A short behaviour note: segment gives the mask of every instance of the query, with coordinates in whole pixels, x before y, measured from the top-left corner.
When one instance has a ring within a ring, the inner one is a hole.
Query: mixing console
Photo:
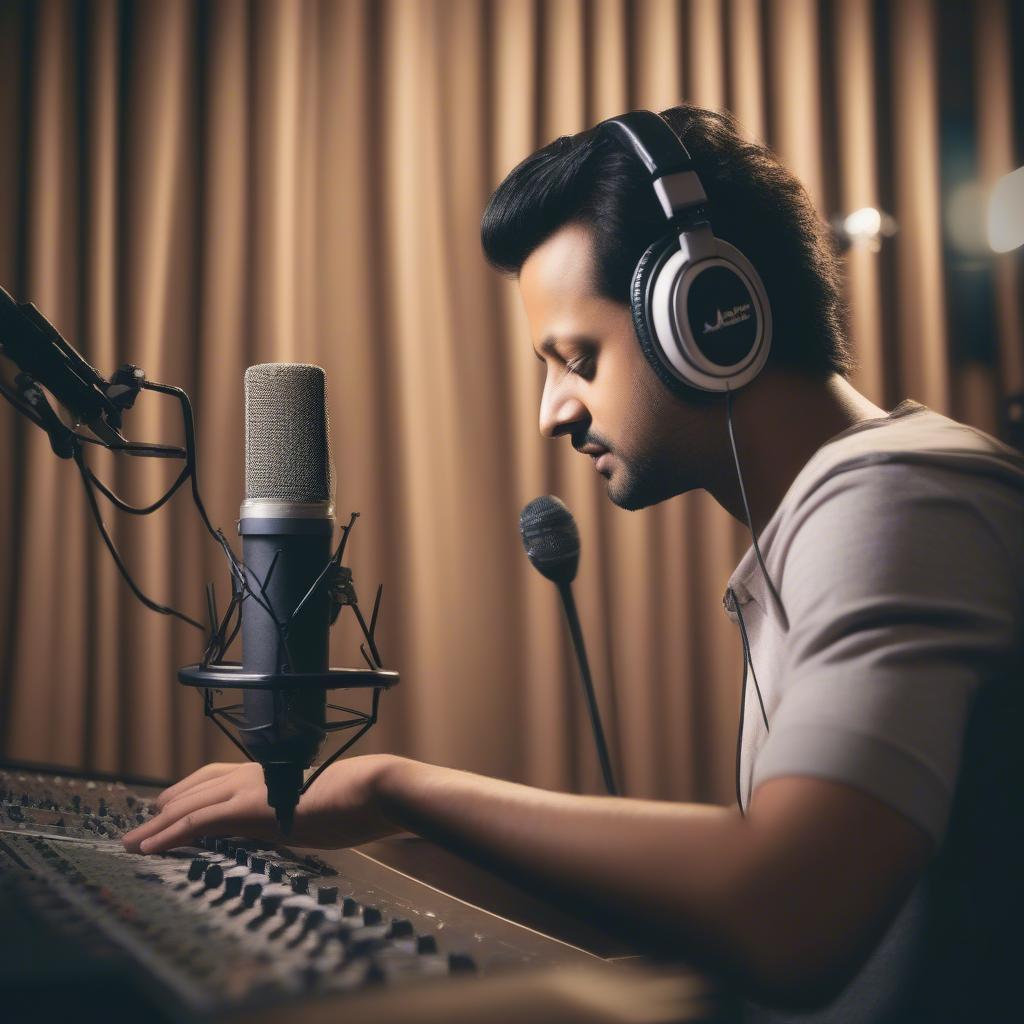
[[[409,985],[455,974],[485,973],[512,967],[603,963],[592,955],[450,897],[353,850],[327,853],[270,848],[238,839],[213,838],[154,857],[125,852],[119,836],[154,813],[153,790],[36,771],[0,770],[0,907],[45,921],[55,940],[71,936],[82,951],[110,950],[131,965],[131,975],[168,1020],[189,1020],[375,986]],[[17,983],[0,974],[0,1016]]]

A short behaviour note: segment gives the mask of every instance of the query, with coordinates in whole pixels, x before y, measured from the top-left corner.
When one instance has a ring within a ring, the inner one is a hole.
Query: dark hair
[[[773,315],[772,363],[814,375],[849,374],[854,364],[846,341],[839,264],[835,247],[805,188],[768,148],[742,139],[731,116],[685,104],[660,112],[687,147],[707,195],[714,233],[740,250],[754,264],[766,288]],[[528,256],[553,233],[571,222],[589,228],[595,243],[595,290],[603,297],[628,305],[632,272],[644,250],[666,232],[667,221],[637,157],[592,128],[572,136],[562,136],[534,153],[512,170],[492,195],[482,218],[481,237],[486,259],[499,271],[517,275]]]

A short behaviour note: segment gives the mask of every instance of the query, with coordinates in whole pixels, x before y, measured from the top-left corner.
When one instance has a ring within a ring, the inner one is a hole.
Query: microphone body
[[[306,595],[331,555],[333,518],[275,518],[245,515],[245,509],[239,523],[244,561],[252,588],[266,607],[249,598],[242,621],[243,669],[246,673],[326,672],[329,667],[330,602],[326,587],[319,587],[289,624],[286,619]],[[269,804],[275,808],[283,828],[293,813],[303,781],[303,770],[317,758],[325,738],[326,695],[323,690],[264,690],[249,688],[243,692],[245,726],[240,731],[249,754],[264,767]]]
[[[331,557],[334,523],[333,486],[324,370],[311,365],[278,363],[249,366],[245,376],[246,428],[246,498],[240,510],[239,528],[250,595],[245,602],[242,624],[242,663],[244,672],[272,675],[293,672],[327,672],[329,665],[330,593],[324,582],[311,591]],[[244,725],[238,729],[248,753],[263,766],[269,801],[284,833],[290,828],[306,768],[318,757],[326,735],[326,694],[324,689],[247,689],[243,691]]]

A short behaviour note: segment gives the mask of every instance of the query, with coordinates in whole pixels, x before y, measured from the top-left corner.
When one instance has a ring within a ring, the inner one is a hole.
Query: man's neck
[[[843,431],[864,420],[887,416],[887,412],[868,400],[839,375],[820,381],[775,369],[762,375],[752,386],[737,393],[732,400],[733,430],[754,530],[761,533],[800,470],[821,446]],[[715,461],[719,469],[707,488],[718,503],[743,524],[747,524],[722,405],[720,458]]]

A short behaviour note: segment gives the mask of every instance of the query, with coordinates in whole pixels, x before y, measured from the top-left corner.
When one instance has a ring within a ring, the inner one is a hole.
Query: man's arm
[[[928,859],[933,842],[919,827],[874,798],[842,784],[804,777],[776,778],[757,787],[746,819],[734,810],[700,805],[562,794],[384,755],[352,758],[329,769],[299,804],[292,841],[297,845],[351,845],[404,829],[415,831],[569,905],[593,907],[646,928],[659,937],[663,951],[694,959],[731,979],[747,994],[776,1005],[807,1006],[823,1003],[851,977],[891,921]],[[203,834],[245,834],[273,839],[275,829],[258,766],[211,766],[168,791],[160,815],[125,838],[130,850],[146,839],[145,852],[157,852]]]

